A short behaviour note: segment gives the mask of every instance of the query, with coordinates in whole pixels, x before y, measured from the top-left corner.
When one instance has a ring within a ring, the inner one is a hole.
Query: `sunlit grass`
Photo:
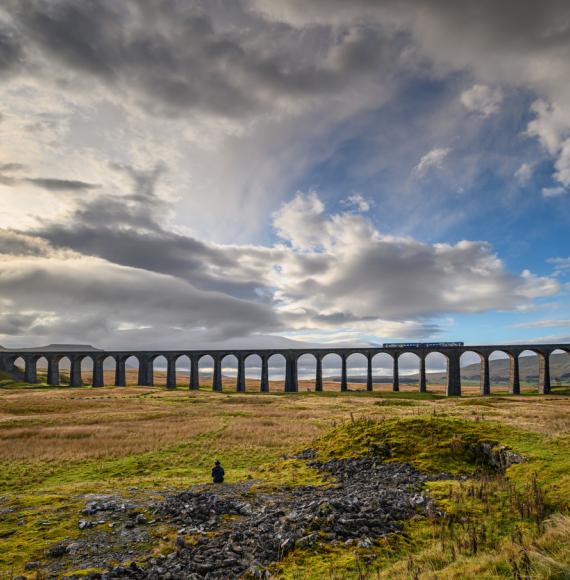
[[[311,445],[325,433],[338,451],[343,445],[354,452],[362,440],[342,428],[362,416],[379,423],[366,435],[370,440],[387,437],[398,458],[408,460],[425,469],[469,470],[463,458],[448,454],[450,440],[464,442],[475,436],[507,444],[530,459],[509,469],[508,479],[521,489],[535,472],[553,514],[566,512],[570,495],[570,398],[563,395],[478,397],[476,391],[462,400],[443,397],[443,386],[422,395],[408,386],[395,394],[387,387],[368,393],[359,385],[350,385],[359,392],[338,393],[338,384],[330,385],[325,393],[254,393],[255,384],[248,393],[236,393],[230,384],[223,393],[213,393],[205,383],[199,391],[189,391],[186,384],[171,392],[159,387],[50,388],[0,387],[0,509],[9,508],[0,524],[0,569],[17,573],[25,562],[40,557],[47,544],[76,534],[77,513],[82,494],[107,491],[128,494],[134,489],[164,489],[208,482],[212,460],[221,458],[230,482],[255,479],[260,490],[287,484],[322,483],[318,475],[299,460],[282,458]],[[504,565],[513,550],[506,539],[497,560],[486,549],[477,555],[459,554],[453,562],[434,542],[432,523],[426,522],[410,530],[414,548],[400,545],[401,537],[375,551],[375,566],[387,577],[411,577],[409,568],[425,570],[418,577],[461,577],[460,568],[490,570]],[[336,567],[357,578],[365,560],[355,560],[355,548],[336,547],[313,554],[300,553],[283,575],[303,577],[304,562],[328,576]],[[546,535],[564,541],[567,523],[561,519],[544,524],[541,532],[526,530],[524,540],[535,570],[555,570],[555,565],[538,564],[532,552],[561,564],[560,548],[547,548]],[[489,526],[499,517],[494,510],[506,492],[502,482],[488,486]],[[465,502],[458,493],[446,498],[449,489],[434,484],[431,491],[440,500],[454,505]],[[413,553],[413,561],[410,565],[402,554]],[[326,437],[319,444],[324,454]]]

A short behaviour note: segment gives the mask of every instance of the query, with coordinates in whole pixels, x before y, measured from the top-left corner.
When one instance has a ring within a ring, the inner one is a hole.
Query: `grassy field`
[[[324,394],[302,392],[288,395],[276,391],[268,394],[231,392],[213,393],[206,388],[196,391],[134,387],[77,388],[15,385],[5,378],[0,393],[0,578],[21,574],[25,562],[43,560],[45,550],[53,542],[78,535],[77,516],[87,494],[113,492],[127,496],[207,482],[214,457],[222,460],[230,483],[253,478],[265,486],[298,484],[319,481],[303,463],[282,456],[314,445],[322,457],[355,455],[381,442],[389,444],[395,460],[408,460],[424,470],[468,474],[466,480],[429,483],[430,492],[447,515],[443,518],[419,518],[407,524],[406,536],[388,537],[366,551],[345,546],[295,551],[275,569],[275,577],[296,578],[384,577],[389,578],[526,578],[570,578],[570,390],[558,387],[551,396],[538,396],[534,392],[515,397],[498,394],[483,399],[473,395],[459,399],[442,397],[443,387],[432,387],[424,396],[407,386],[397,394],[380,385],[374,393],[359,392],[338,393],[338,384],[329,384]],[[523,463],[510,467],[506,474],[472,475],[479,466],[469,451],[475,441],[490,441],[492,445],[505,445],[527,458]]]

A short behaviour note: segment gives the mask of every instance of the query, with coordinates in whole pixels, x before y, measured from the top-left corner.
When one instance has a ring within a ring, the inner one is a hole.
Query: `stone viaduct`
[[[145,351],[59,350],[8,349],[0,350],[0,369],[14,370],[17,358],[24,360],[24,381],[31,383],[37,382],[37,364],[40,357],[47,360],[47,384],[58,385],[60,381],[59,365],[63,357],[69,360],[71,386],[82,386],[81,366],[83,359],[92,359],[92,387],[104,386],[104,363],[109,357],[115,361],[115,372],[114,385],[126,386],[126,360],[134,356],[138,361],[138,385],[153,386],[153,364],[156,357],[163,356],[167,362],[167,388],[176,388],[176,360],[186,356],[190,362],[189,389],[199,389],[199,362],[202,357],[209,356],[213,358],[213,391],[222,391],[222,362],[225,357],[232,355],[237,359],[236,391],[245,392],[245,364],[248,357],[256,355],[261,359],[260,392],[269,392],[269,359],[276,354],[285,358],[285,392],[298,392],[297,366],[299,357],[309,355],[316,358],[315,391],[323,391],[322,360],[328,354],[338,355],[341,361],[341,374],[340,391],[348,391],[347,359],[352,355],[361,354],[367,359],[367,391],[373,391],[373,357],[384,352],[392,358],[393,370],[392,391],[399,391],[399,357],[405,353],[413,353],[419,357],[419,392],[426,392],[426,357],[433,352],[441,353],[447,361],[447,396],[461,396],[460,358],[463,353],[469,352],[478,354],[481,362],[480,381],[480,391],[482,395],[490,395],[489,356],[498,351],[507,355],[510,360],[510,393],[520,394],[519,355],[526,350],[537,354],[539,361],[539,393],[550,393],[550,356],[556,349],[570,353],[570,344],[543,344],[519,345],[505,345],[457,346],[442,348],[434,348],[426,346],[395,348],[324,348],[290,349]]]

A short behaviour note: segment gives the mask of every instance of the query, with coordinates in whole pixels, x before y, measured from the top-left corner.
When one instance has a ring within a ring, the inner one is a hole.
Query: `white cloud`
[[[305,195],[298,192],[292,201],[282,206],[273,216],[273,224],[278,235],[283,239],[291,243],[292,247],[302,250],[309,250],[323,242],[323,228],[327,225],[324,213],[324,205],[314,190]]]
[[[527,130],[527,134],[538,138],[545,149],[553,156],[561,149],[565,134],[567,134],[570,128],[570,113],[557,104],[552,104],[542,99],[533,102],[531,109],[536,116],[528,125]]]
[[[549,263],[554,265],[555,273],[559,274],[570,270],[570,257],[564,257],[566,258],[559,257],[555,257],[547,259],[548,263]]]
[[[368,212],[371,207],[373,202],[369,199],[365,199],[361,194],[352,194],[345,199],[341,201],[341,205],[345,207],[352,208],[359,212]]]
[[[493,89],[485,85],[476,84],[461,94],[460,99],[462,103],[468,111],[476,113],[486,117],[498,112],[503,98],[503,94],[500,88]]]
[[[367,332],[381,331],[383,321],[420,320],[447,312],[477,312],[493,309],[512,309],[537,297],[555,294],[559,291],[559,284],[551,278],[534,276],[526,270],[519,276],[506,272],[502,263],[485,243],[465,241],[454,244],[424,244],[412,239],[382,235],[364,216],[344,213],[325,216],[323,205],[316,202],[316,193],[305,196],[299,194],[277,214],[282,236],[296,240],[302,232],[303,253],[290,253],[283,256],[278,273],[271,277],[278,310],[290,326],[315,328],[341,324]],[[318,223],[309,241],[305,236],[307,224]],[[291,230],[285,231],[281,215],[286,215]]]
[[[570,187],[570,138],[564,141],[560,149],[559,155],[555,165],[556,171],[554,175],[555,178],[566,187]]]
[[[566,193],[566,189],[564,187],[560,186],[557,186],[553,187],[546,187],[542,189],[542,193],[543,197],[547,198],[558,197],[565,194]]]
[[[522,185],[528,184],[532,176],[532,169],[531,165],[525,162],[526,163],[522,163],[515,173],[514,176],[517,181]]]
[[[548,319],[544,320],[538,320],[529,322],[525,322],[512,325],[515,328],[537,328],[566,327],[570,327],[570,319]]]
[[[447,157],[451,150],[450,148],[435,148],[423,156],[415,167],[414,172],[419,176],[423,175],[431,168],[435,168],[439,169],[442,167],[444,159]]]

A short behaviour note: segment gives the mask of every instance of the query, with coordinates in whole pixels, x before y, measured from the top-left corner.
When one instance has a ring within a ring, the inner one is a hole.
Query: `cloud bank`
[[[336,0],[144,1],[5,0],[0,9],[0,341],[5,344],[70,340],[101,345],[132,345],[287,344],[289,339],[354,341],[435,337],[464,314],[535,309],[543,298],[563,293],[567,258],[558,258],[553,276],[541,264],[523,265],[524,237],[550,235],[567,224],[567,192],[570,185],[570,83],[568,79],[570,6],[563,0],[473,0],[451,3],[440,0]],[[550,226],[541,231],[536,215]]]
[[[151,188],[119,198],[99,195],[90,202],[80,202],[65,225],[47,222],[31,234],[5,229],[0,237],[0,315],[6,320],[2,341],[16,342],[28,334],[48,340],[84,340],[107,346],[110,337],[149,340],[145,329],[172,338],[172,342],[210,340],[224,341],[248,337],[250,341],[269,334],[300,335],[342,328],[346,338],[365,335],[423,338],[438,333],[438,318],[451,313],[473,313],[499,309],[514,309],[537,298],[556,294],[561,288],[554,278],[534,276],[527,271],[517,274],[508,271],[486,242],[462,241],[455,244],[426,244],[410,238],[385,235],[362,213],[351,209],[331,214],[315,191],[297,195],[274,214],[272,223],[281,241],[269,246],[208,244],[186,235],[170,233],[155,217],[155,209],[165,204]]]

